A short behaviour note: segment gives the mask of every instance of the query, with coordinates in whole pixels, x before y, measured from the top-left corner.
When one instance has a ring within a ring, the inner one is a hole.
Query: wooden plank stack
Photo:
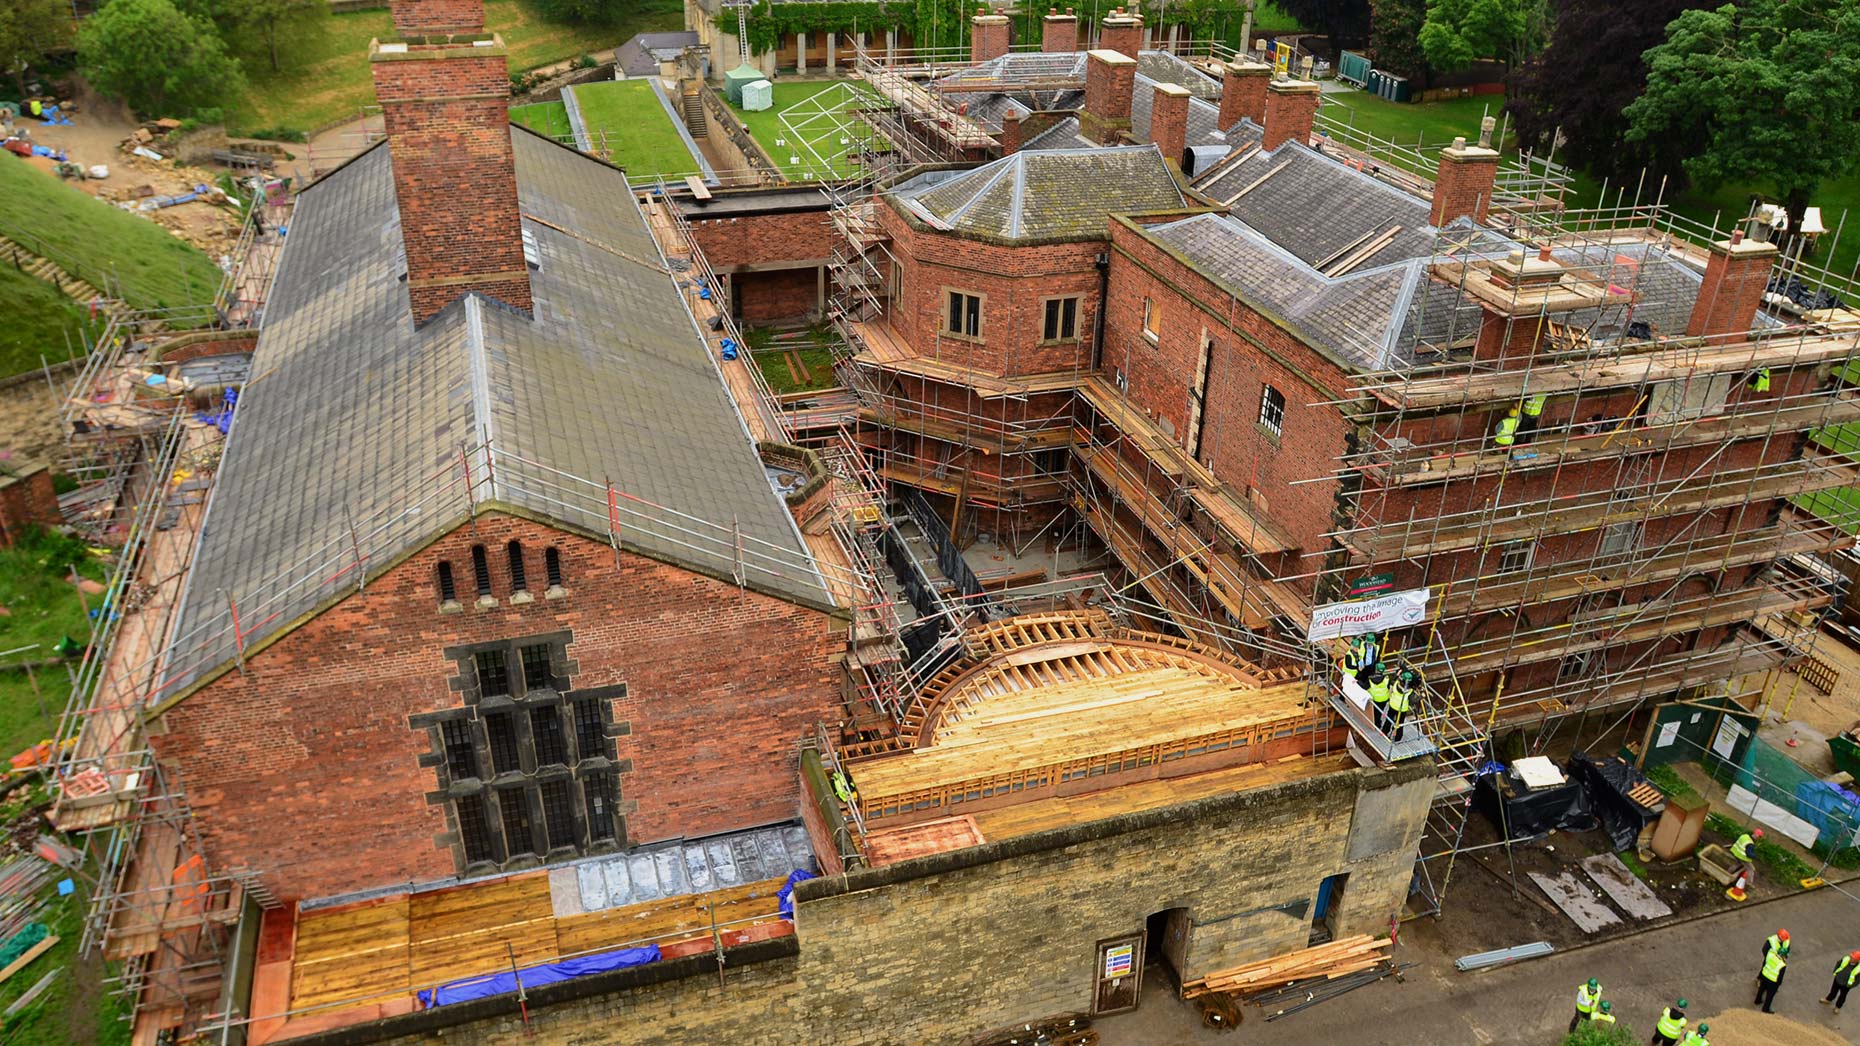
[[[1215,972],[1183,985],[1183,998],[1192,999],[1211,992],[1245,995],[1277,988],[1294,981],[1316,978],[1333,979],[1368,969],[1386,961],[1389,942],[1360,935]]]

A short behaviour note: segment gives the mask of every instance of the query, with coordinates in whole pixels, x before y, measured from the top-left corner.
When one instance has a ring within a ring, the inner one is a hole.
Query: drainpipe
[[[1100,275],[1099,289],[1100,303],[1095,322],[1094,339],[1092,359],[1092,370],[1101,369],[1105,327],[1105,314],[1108,307],[1108,284],[1109,254],[1107,250],[1098,254],[1093,262]]]

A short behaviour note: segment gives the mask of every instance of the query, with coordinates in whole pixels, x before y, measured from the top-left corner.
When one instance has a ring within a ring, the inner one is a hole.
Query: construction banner
[[[1425,588],[1394,593],[1376,598],[1329,604],[1314,609],[1307,639],[1314,642],[1415,625],[1425,620],[1429,590]]]

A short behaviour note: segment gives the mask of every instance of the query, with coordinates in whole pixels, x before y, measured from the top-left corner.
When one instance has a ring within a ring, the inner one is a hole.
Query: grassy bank
[[[53,260],[66,270],[101,288],[107,283],[137,308],[170,308],[211,303],[223,276],[209,256],[148,220],[98,200],[28,164],[6,157],[0,164],[0,233],[22,234],[22,245]]]
[[[565,104],[559,101],[510,107],[511,120],[539,133],[558,140],[567,141],[572,140],[572,130],[568,121]]]
[[[282,73],[248,62],[249,86],[233,118],[236,134],[265,128],[283,128],[307,132],[329,121],[353,116],[374,100],[368,53],[369,41],[394,35],[388,9],[326,15],[319,23],[318,31],[299,34],[284,47]],[[639,32],[682,29],[682,7],[667,0],[647,0],[611,26],[575,26],[546,21],[534,7],[516,0],[486,0],[486,27],[501,36],[508,49],[511,72],[523,71],[617,46]]]
[[[840,85],[851,81],[777,81],[773,82],[772,105],[768,110],[752,112],[733,107],[734,112],[755,140],[788,177],[800,181],[805,173],[821,166],[814,158],[815,151],[827,160],[831,168],[840,175],[851,174],[853,167],[842,154],[849,146],[840,144],[833,122],[824,118],[812,121],[804,130],[805,137],[813,143],[813,151],[807,149],[781,121],[783,111],[825,92],[840,89]]]
[[[106,574],[102,563],[89,554],[82,543],[49,531],[36,531],[10,548],[0,549],[0,605],[7,612],[0,616],[0,652],[38,645],[38,649],[0,659],[0,665],[14,666],[23,662],[51,659],[54,647],[67,635],[82,643],[90,633],[84,598],[95,604],[99,596],[83,597],[67,579],[74,565],[81,575],[100,582]],[[62,711],[68,691],[67,674],[61,665],[38,669],[31,677],[20,667],[0,668],[0,757],[7,757],[45,738],[52,728],[47,723]]]
[[[86,309],[60,292],[51,284],[7,266],[0,266],[0,302],[6,302],[7,323],[0,325],[0,377],[10,376],[40,367],[42,353],[45,360],[56,362],[83,351],[79,335],[80,327],[94,332],[98,325],[90,321]]]

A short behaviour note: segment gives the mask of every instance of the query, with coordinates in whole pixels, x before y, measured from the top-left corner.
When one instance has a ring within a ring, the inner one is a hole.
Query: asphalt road
[[[1157,1046],[1180,1043],[1223,1042],[1238,1046],[1479,1044],[1558,1044],[1571,1016],[1576,986],[1590,977],[1600,978],[1617,1015],[1646,1041],[1661,1007],[1684,995],[1694,1019],[1751,1004],[1763,940],[1779,928],[1789,928],[1794,941],[1790,967],[1776,1000],[1776,1013],[1833,1030],[1850,1042],[1860,1042],[1860,992],[1840,1017],[1819,1003],[1838,957],[1860,946],[1860,884],[1848,884],[1850,894],[1828,887],[1502,968],[1469,973],[1455,971],[1451,957],[1406,944],[1397,949],[1397,960],[1418,963],[1402,984],[1387,980],[1269,1024],[1251,1007],[1241,1028],[1227,1035],[1203,1029],[1193,1004],[1179,1002],[1160,980],[1149,981],[1140,1010],[1097,1022],[1105,1046]]]

